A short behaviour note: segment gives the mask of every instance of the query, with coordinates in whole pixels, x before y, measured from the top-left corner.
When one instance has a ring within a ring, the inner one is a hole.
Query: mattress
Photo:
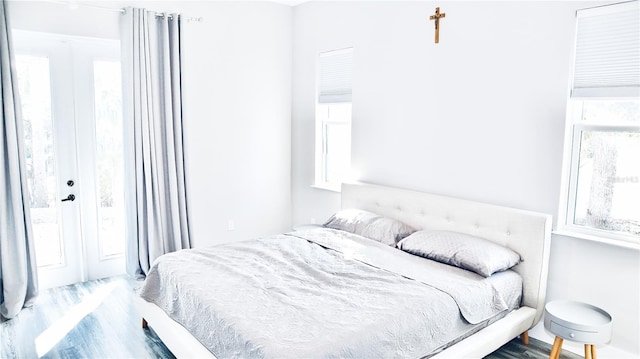
[[[508,271],[486,278],[465,270],[417,257],[353,234],[329,229],[314,229],[207,248],[180,251],[163,256],[154,263],[140,292],[142,298],[159,306],[173,319],[182,325],[218,358],[301,358],[428,357],[497,320],[519,305],[522,291],[522,281],[516,273]]]

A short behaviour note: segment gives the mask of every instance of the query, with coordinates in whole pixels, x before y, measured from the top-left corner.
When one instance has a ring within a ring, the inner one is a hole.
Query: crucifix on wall
[[[440,18],[444,18],[446,14],[444,13],[440,13],[440,8],[436,6],[435,15],[430,15],[430,20],[435,20],[435,43],[439,43],[439,26]]]

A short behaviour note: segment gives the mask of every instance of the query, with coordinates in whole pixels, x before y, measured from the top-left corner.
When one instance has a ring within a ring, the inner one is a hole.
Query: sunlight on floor
[[[98,289],[66,313],[63,317],[59,319],[40,334],[35,340],[36,352],[39,358],[46,354],[76,326],[83,318],[96,309],[113,290],[117,287],[124,284],[121,282],[112,282]]]

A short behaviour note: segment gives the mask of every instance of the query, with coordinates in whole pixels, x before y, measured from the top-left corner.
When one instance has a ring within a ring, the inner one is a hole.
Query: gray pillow
[[[409,253],[475,272],[485,277],[489,277],[494,273],[509,269],[522,261],[520,255],[512,250],[485,239],[456,232],[442,231],[420,231],[414,233],[398,243],[398,248]]]
[[[408,236],[416,230],[402,222],[367,211],[355,209],[346,209],[335,213],[328,219],[324,226],[328,228],[336,229],[345,231],[363,236],[391,246],[395,246],[397,242]]]

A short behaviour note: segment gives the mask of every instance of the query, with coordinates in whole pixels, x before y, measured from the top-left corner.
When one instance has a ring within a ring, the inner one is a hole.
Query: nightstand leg
[[[561,354],[563,342],[564,340],[563,338],[559,338],[559,342],[558,349],[556,353],[556,355],[554,359],[559,359]]]
[[[554,342],[551,353],[549,358],[552,359],[558,359],[560,354],[563,341],[563,339],[557,336],[556,335]]]
[[[529,338],[528,331],[526,331],[522,333],[521,336],[522,343],[525,345],[529,345]]]
[[[585,344],[585,359],[592,359],[592,345],[589,344]]]
[[[592,359],[597,359],[596,356],[596,345],[591,345],[592,353]]]

